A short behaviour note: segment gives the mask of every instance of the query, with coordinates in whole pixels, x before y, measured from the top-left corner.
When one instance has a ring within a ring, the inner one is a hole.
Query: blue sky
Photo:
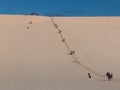
[[[39,15],[54,16],[120,16],[120,0],[0,0],[0,14],[28,14],[34,12],[38,13]]]

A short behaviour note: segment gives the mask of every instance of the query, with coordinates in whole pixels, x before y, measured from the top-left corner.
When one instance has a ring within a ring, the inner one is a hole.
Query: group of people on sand
[[[106,71],[106,76],[109,82],[113,77],[113,73],[107,72]],[[92,78],[90,73],[88,73],[88,78]]]
[[[113,74],[109,72],[107,72],[106,75],[109,81],[113,78]]]

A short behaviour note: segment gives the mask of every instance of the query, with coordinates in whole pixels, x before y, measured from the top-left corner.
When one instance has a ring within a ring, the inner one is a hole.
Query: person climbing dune
[[[91,78],[91,74],[89,73],[88,72],[88,77]]]
[[[113,74],[109,72],[107,72],[106,75],[108,79],[109,82],[113,77]]]

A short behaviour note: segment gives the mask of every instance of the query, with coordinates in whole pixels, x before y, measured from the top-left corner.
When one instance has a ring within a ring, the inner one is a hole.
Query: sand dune
[[[0,89],[3,90],[119,90],[120,88],[120,54],[120,17],[53,17],[55,23],[59,24],[59,29],[62,30],[62,34],[68,44],[72,50],[75,50],[78,60],[88,67],[103,75],[108,71],[112,72],[115,78],[111,81],[108,81],[104,78],[96,76],[90,72],[92,76],[92,79],[89,79],[87,75],[88,71],[84,68],[79,65],[77,65],[72,62],[72,58],[67,54],[69,53],[66,48],[59,35],[59,34],[54,27],[49,17],[40,16],[18,15],[0,15],[0,55]]]

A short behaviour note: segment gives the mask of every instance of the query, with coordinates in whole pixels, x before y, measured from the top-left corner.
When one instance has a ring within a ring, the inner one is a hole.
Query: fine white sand
[[[103,75],[108,71],[113,73],[113,80],[107,82],[107,79],[98,77],[94,75],[90,72],[92,76],[92,79],[89,79],[87,75],[88,71],[79,65],[72,63],[72,58],[68,54],[67,50],[65,46],[61,41],[60,37],[53,25],[50,18],[41,16],[13,15],[0,15],[0,90],[120,90],[120,32],[120,17],[53,17],[54,21],[59,25],[59,29],[61,29],[64,37],[72,50],[75,50],[80,62]]]

